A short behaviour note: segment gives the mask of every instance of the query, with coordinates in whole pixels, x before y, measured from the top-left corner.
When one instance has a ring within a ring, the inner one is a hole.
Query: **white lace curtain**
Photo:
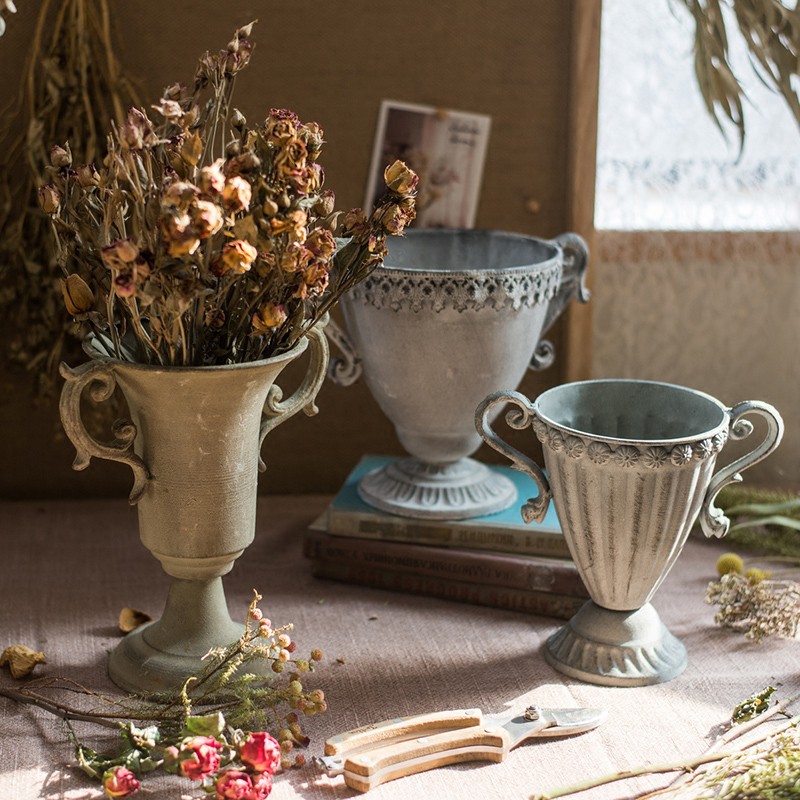
[[[672,381],[708,391],[730,405],[744,399],[765,399],[775,404],[787,419],[787,438],[774,456],[750,474],[756,482],[800,487],[800,364],[800,130],[781,98],[762,85],[751,69],[744,47],[731,27],[731,43],[738,75],[747,83],[746,142],[740,159],[736,130],[730,130],[726,141],[706,112],[693,72],[693,31],[691,19],[682,5],[664,0],[603,0],[595,224],[595,291],[593,301],[593,374],[597,376],[634,377]]]

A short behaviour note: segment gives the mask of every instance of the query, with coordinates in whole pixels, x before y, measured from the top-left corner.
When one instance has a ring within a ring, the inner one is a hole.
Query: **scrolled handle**
[[[749,420],[743,419],[746,415],[755,414],[765,418],[768,427],[767,434],[760,444],[751,451],[720,470],[709,483],[699,515],[699,521],[705,536],[721,538],[728,533],[730,521],[723,511],[714,505],[717,494],[727,485],[742,480],[741,472],[764,459],[777,448],[783,436],[784,424],[779,412],[771,405],[758,401],[747,401],[738,404],[728,411],[730,418],[729,426],[730,438],[738,440],[744,439],[752,433],[753,427]]]
[[[65,382],[61,393],[59,407],[61,420],[66,434],[76,449],[76,456],[73,462],[73,469],[82,470],[89,466],[92,457],[125,463],[133,470],[134,482],[128,499],[132,505],[138,502],[152,476],[144,461],[133,450],[133,443],[137,434],[136,426],[129,420],[117,420],[113,425],[114,440],[110,445],[97,442],[88,432],[82,422],[80,404],[84,389],[89,388],[89,397],[98,402],[109,400],[116,386],[113,365],[106,360],[97,360],[72,369],[65,362],[60,364],[59,371]]]
[[[515,391],[499,391],[488,396],[478,405],[475,415],[475,423],[477,431],[487,444],[510,460],[513,468],[530,476],[537,485],[539,492],[537,496],[528,500],[521,508],[521,514],[525,523],[542,522],[547,512],[552,495],[549,483],[541,468],[531,459],[509,445],[496,434],[490,425],[489,418],[496,407],[510,403],[518,407],[507,412],[506,423],[512,428],[519,430],[525,429],[531,425],[535,415],[532,404],[524,395]]]
[[[325,328],[325,333],[331,343],[335,345],[342,355],[330,358],[328,370],[328,377],[337,385],[344,387],[354,384],[362,376],[361,360],[353,344],[346,333],[336,322],[330,319]]]
[[[563,252],[563,267],[561,280],[556,294],[549,303],[541,333],[545,334],[567,307],[573,298],[582,303],[588,303],[591,295],[585,283],[589,260],[588,248],[584,239],[577,234],[572,232],[559,235],[553,241]],[[528,368],[538,371],[550,367],[555,359],[555,350],[550,340],[540,339]]]
[[[259,446],[259,453],[264,440],[268,433],[301,410],[311,417],[319,411],[314,401],[325,379],[329,360],[329,346],[324,330],[326,322],[323,320],[305,334],[309,344],[310,362],[301,386],[287,400],[283,401],[283,393],[280,387],[276,385],[270,386],[265,403],[260,427]],[[266,465],[259,454],[259,471],[266,471]]]

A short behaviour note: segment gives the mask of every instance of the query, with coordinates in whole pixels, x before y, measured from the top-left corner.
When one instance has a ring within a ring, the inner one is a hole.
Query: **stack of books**
[[[517,485],[518,500],[510,509],[493,515],[457,521],[418,520],[387,514],[364,503],[357,493],[357,483],[364,474],[385,464],[389,458],[366,455],[352,472],[330,506],[306,531],[303,544],[305,557],[310,559],[313,576],[372,587],[566,619],[571,617],[589,597],[570,555],[552,504],[543,523],[527,525],[521,520],[520,506],[538,491],[530,478],[509,468],[496,467]]]

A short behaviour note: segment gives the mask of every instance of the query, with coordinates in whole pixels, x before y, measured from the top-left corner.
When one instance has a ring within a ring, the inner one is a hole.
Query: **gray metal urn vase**
[[[706,536],[723,537],[730,522],[713,503],[721,487],[741,479],[740,472],[767,457],[778,445],[784,432],[781,417],[771,405],[754,401],[728,408],[707,394],[672,384],[621,379],[568,383],[543,392],[533,403],[516,391],[501,391],[487,397],[476,410],[476,426],[485,440],[536,481],[540,493],[521,508],[526,521],[541,520],[552,498],[571,553],[592,599],[548,639],[543,652],[548,662],[566,675],[600,685],[637,686],[667,681],[679,675],[688,663],[685,647],[664,625],[650,601],[678,557],[697,517]],[[542,445],[547,476],[531,459],[505,443],[491,428],[490,420],[505,405],[512,404],[505,421],[514,429],[532,428]],[[761,416],[766,422],[767,434],[758,446],[715,473],[716,458],[729,438],[742,440],[753,431],[747,415]]]
[[[188,676],[201,670],[201,658],[213,647],[225,646],[239,638],[244,627],[230,618],[221,579],[254,538],[257,483],[261,445],[268,432],[300,410],[315,413],[314,399],[327,372],[328,341],[317,327],[284,354],[256,362],[216,367],[161,367],[135,364],[108,358],[95,349],[92,361],[73,370],[62,363],[61,372],[66,381],[61,394],[60,412],[65,431],[77,450],[74,469],[85,469],[93,456],[129,464],[135,476],[129,502],[137,505],[141,540],[173,579],[162,616],[127,635],[110,655],[109,675],[118,686],[130,692],[150,692],[178,688]],[[93,439],[82,424],[80,406],[84,389],[96,400],[108,400],[117,385],[124,394],[132,419],[115,425],[115,442],[104,445]],[[311,357],[305,379],[295,393],[285,401],[275,381],[284,367],[308,349]]]
[[[574,297],[585,303],[589,296],[583,284],[588,258],[585,242],[576,234],[565,234],[550,241],[524,235],[494,231],[450,229],[413,230],[389,241],[385,264],[341,300],[347,334],[328,326],[328,332],[349,358],[332,360],[332,379],[345,385],[354,381],[361,373],[380,408],[392,422],[402,446],[410,454],[364,476],[357,489],[365,502],[383,511],[412,518],[461,519],[499,512],[516,502],[516,488],[505,476],[470,457],[481,444],[473,424],[474,408],[496,386],[517,386],[528,368],[541,369],[553,363],[553,347],[541,337]]]

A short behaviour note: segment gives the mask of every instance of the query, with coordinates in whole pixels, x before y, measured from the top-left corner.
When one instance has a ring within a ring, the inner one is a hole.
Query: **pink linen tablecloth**
[[[253,587],[264,595],[262,607],[275,623],[293,622],[300,651],[322,647],[326,658],[306,682],[307,688],[324,688],[330,711],[305,720],[304,729],[312,740],[307,756],[320,755],[325,738],[338,732],[388,718],[450,708],[478,707],[489,713],[522,709],[528,704],[607,707],[609,720],[597,731],[567,739],[527,743],[514,750],[504,763],[453,765],[390,783],[369,793],[374,800],[404,800],[425,797],[459,800],[522,798],[607,772],[696,755],[708,746],[738,701],[772,683],[786,699],[799,690],[797,641],[769,641],[756,645],[713,625],[714,609],[704,603],[705,588],[724,545],[691,540],[654,601],[664,621],[689,649],[689,667],[679,678],[657,686],[623,689],[592,686],[564,677],[545,664],[539,649],[559,621],[441,600],[392,593],[313,579],[301,554],[301,532],[324,508],[329,498],[319,496],[261,497],[256,539],[225,580],[231,612],[242,619]],[[47,653],[48,663],[36,673],[66,676],[100,691],[114,691],[105,673],[106,657],[118,640],[115,620],[125,605],[158,615],[166,595],[167,577],[138,540],[136,511],[120,501],[0,503],[0,648],[20,642]],[[0,697],[0,799],[13,800],[97,798],[103,795],[75,769],[72,752],[59,721],[44,712]],[[309,766],[277,776],[272,797],[329,800],[358,796],[339,779],[328,779]],[[175,800],[205,796],[184,779],[149,776],[136,797]],[[668,784],[670,777],[655,776],[603,787],[580,797],[590,800],[627,797]],[[76,723],[82,734],[93,728]],[[12,681],[3,669],[0,680]]]

